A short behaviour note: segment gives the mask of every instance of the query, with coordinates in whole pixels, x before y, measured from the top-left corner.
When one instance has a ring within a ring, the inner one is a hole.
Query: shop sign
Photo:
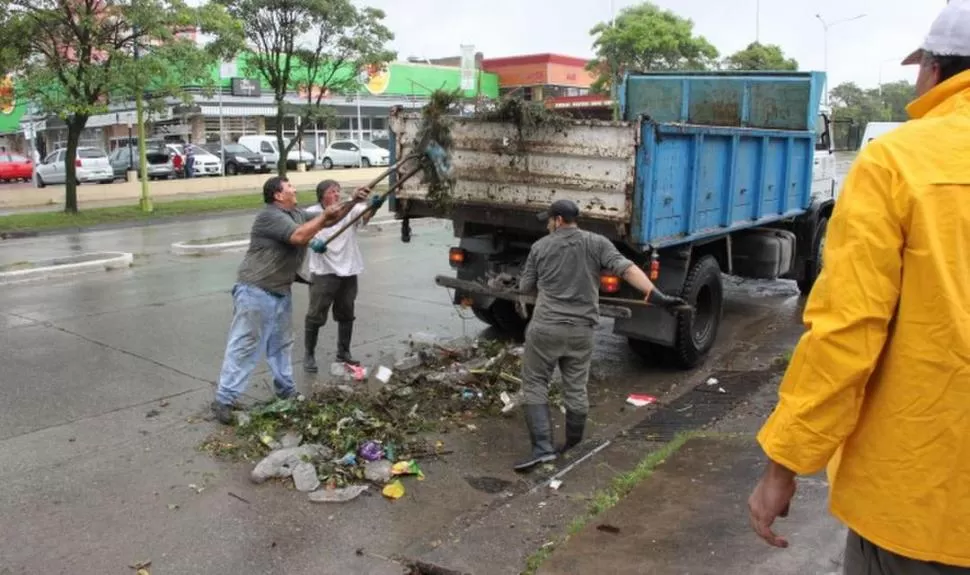
[[[254,97],[259,97],[261,94],[260,85],[257,80],[246,78],[233,78],[231,81],[231,93],[233,96]]]
[[[187,135],[191,133],[191,126],[183,124],[177,124],[173,125],[156,125],[154,128],[156,135]]]

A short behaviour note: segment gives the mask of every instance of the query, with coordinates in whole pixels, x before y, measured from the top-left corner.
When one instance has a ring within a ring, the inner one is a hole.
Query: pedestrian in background
[[[337,361],[354,365],[359,365],[350,352],[355,318],[355,302],[358,291],[358,277],[364,270],[363,258],[359,247],[357,233],[359,229],[366,225],[383,202],[381,196],[374,196],[371,203],[357,205],[339,221],[317,233],[312,243],[309,256],[310,288],[310,301],[305,321],[305,352],[304,369],[310,373],[318,373],[318,367],[315,355],[320,329],[325,325],[330,309],[337,324]],[[316,188],[317,205],[307,209],[308,213],[318,213],[339,204],[341,196],[341,185],[333,180],[326,180],[319,183]],[[335,232],[360,215],[364,214],[358,221],[339,236],[333,237]],[[370,194],[369,190],[361,188],[358,193]],[[326,251],[318,251],[325,244]]]
[[[772,546],[786,547],[789,541],[771,531],[775,519],[787,515],[796,487],[796,475],[813,475],[828,464],[831,512],[849,528],[843,569],[846,575],[891,575],[970,574],[970,0],[951,0],[935,21],[922,46],[903,62],[920,65],[916,99],[906,108],[912,120],[865,146],[854,163],[833,212],[824,253],[825,266],[807,302],[804,318],[807,327],[781,385],[779,403],[757,437],[770,462],[749,500],[750,522],[757,533]]]
[[[582,441],[588,413],[587,383],[594,346],[594,330],[599,320],[598,298],[601,274],[604,270],[623,279],[645,294],[647,303],[669,308],[686,305],[680,297],[669,297],[656,288],[641,269],[622,255],[607,237],[579,229],[577,222],[580,213],[577,204],[568,200],[558,200],[545,212],[538,215],[540,221],[546,222],[549,235],[533,244],[519,281],[518,292],[524,294],[538,293],[535,308],[527,329],[522,371],[525,417],[531,443],[531,454],[513,467],[518,471],[526,471],[539,464],[556,460],[557,452],[552,443],[552,430],[548,398],[550,379],[556,366],[560,367],[566,415],[565,443],[559,452],[570,449]]]
[[[298,209],[295,189],[285,177],[271,177],[263,185],[263,198],[266,205],[257,215],[252,227],[249,247],[238,271],[237,281],[232,290],[234,308],[224,360],[212,409],[220,422],[228,425],[233,422],[232,406],[244,391],[261,355],[265,355],[274,379],[274,389],[277,396],[285,399],[297,394],[293,379],[291,353],[293,343],[291,286],[304,259],[307,245],[320,230],[344,218],[356,204],[366,198],[366,191],[359,191],[350,202],[332,205],[315,216]]]
[[[184,148],[186,157],[185,162],[185,170],[186,178],[194,178],[195,156],[194,146],[191,144],[187,144]]]

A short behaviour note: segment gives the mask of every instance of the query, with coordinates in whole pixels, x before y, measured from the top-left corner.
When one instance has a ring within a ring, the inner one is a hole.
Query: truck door
[[[834,198],[837,191],[836,182],[836,160],[832,146],[831,127],[831,122],[826,114],[818,114],[815,131],[816,135],[816,142],[814,154],[812,196],[816,201]]]

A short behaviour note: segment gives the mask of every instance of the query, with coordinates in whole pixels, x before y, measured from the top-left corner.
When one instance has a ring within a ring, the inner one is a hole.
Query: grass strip
[[[235,195],[171,200],[160,199],[155,202],[153,213],[144,213],[137,204],[87,209],[75,214],[69,214],[61,211],[55,212],[40,212],[22,213],[0,216],[0,232],[44,231],[48,230],[84,228],[108,224],[149,221],[174,217],[210,213],[255,210],[264,205],[260,190]],[[303,206],[308,206],[316,202],[315,192],[311,190],[298,192],[298,203]]]
[[[679,450],[687,441],[699,435],[699,432],[685,432],[679,434],[672,440],[659,449],[649,454],[631,470],[615,476],[609,487],[594,493],[586,512],[573,520],[569,525],[566,536],[557,541],[547,543],[529,557],[523,575],[535,575],[539,568],[553,553],[555,548],[584,529],[588,523],[599,515],[615,506],[639,484],[650,477],[657,466]]]

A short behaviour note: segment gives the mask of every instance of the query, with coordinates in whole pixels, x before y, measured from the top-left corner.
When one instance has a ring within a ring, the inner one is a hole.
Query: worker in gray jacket
[[[582,441],[588,410],[587,383],[593,351],[594,330],[599,318],[598,304],[600,277],[604,270],[623,279],[645,294],[647,303],[667,308],[687,306],[683,299],[666,295],[656,288],[642,270],[622,255],[606,237],[577,228],[579,209],[573,201],[558,200],[537,217],[547,223],[549,234],[532,246],[519,282],[519,293],[532,294],[538,291],[535,308],[527,329],[522,371],[525,417],[531,440],[531,454],[515,466],[516,471],[526,471],[538,464],[554,461],[558,454],[553,446],[548,395],[550,378],[556,366],[560,367],[566,414],[566,441],[560,452],[570,449]]]
[[[291,286],[304,259],[307,245],[319,231],[343,219],[353,208],[367,197],[367,189],[358,190],[352,201],[330,206],[318,215],[311,215],[298,208],[295,188],[285,177],[270,177],[263,186],[264,207],[257,215],[252,226],[249,247],[238,270],[236,283],[232,289],[233,317],[214,401],[211,407],[217,419],[228,426],[235,420],[232,410],[236,400],[245,390],[261,356],[265,356],[272,373],[276,395],[282,399],[297,396],[292,370],[291,351],[293,343]]]

